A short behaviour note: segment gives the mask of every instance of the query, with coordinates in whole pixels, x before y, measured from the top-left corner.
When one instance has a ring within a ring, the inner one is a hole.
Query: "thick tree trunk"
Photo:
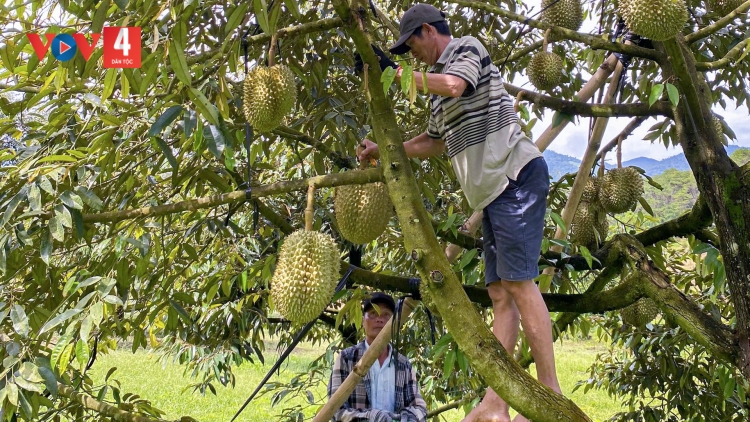
[[[369,89],[371,100],[374,134],[380,149],[380,155],[385,180],[401,226],[406,250],[410,251],[422,279],[422,291],[436,306],[442,315],[451,315],[444,319],[447,328],[478,373],[482,374],[489,385],[514,408],[527,417],[536,421],[586,421],[590,420],[573,402],[536,381],[515,362],[494,336],[467,297],[441,249],[422,201],[409,160],[406,156],[393,109],[380,84],[371,82]],[[359,15],[368,9],[366,2],[354,4],[351,9],[347,2],[341,0],[334,2],[337,12],[344,22],[364,62],[369,64],[369,81],[380,81],[381,75],[377,58],[364,31],[364,24]]]
[[[704,197],[714,219],[721,243],[720,248],[724,261],[731,300],[735,308],[737,325],[736,330],[741,352],[738,364],[744,376],[750,378],[750,185],[743,181],[741,171],[729,158],[712,123],[710,90],[695,70],[695,58],[688,48],[683,37],[679,35],[674,39],[663,43],[663,48],[669,56],[669,62],[664,64],[665,74],[674,76],[682,94],[675,118],[679,140],[695,177],[700,193]]]

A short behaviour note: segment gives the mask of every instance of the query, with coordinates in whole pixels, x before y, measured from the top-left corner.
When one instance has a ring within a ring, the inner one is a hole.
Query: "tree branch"
[[[103,402],[98,401],[89,395],[75,391],[74,389],[64,384],[58,383],[58,394],[71,400],[79,404],[85,408],[96,412],[104,416],[110,417],[113,421],[120,422],[168,422],[158,418],[154,418],[133,414],[120,409],[116,407]]]
[[[277,39],[285,38],[293,36],[322,31],[324,31],[338,27],[342,25],[341,19],[337,17],[332,17],[299,25],[282,28],[275,33]],[[185,58],[189,66],[200,62],[204,62],[223,53],[223,48],[217,48]],[[269,42],[274,34],[268,33],[264,33],[246,38],[248,45],[265,43]]]
[[[639,127],[647,118],[646,116],[638,116],[630,121],[628,125],[616,136],[607,144],[600,150],[595,159],[596,163],[600,161],[602,155],[608,152],[613,148],[618,145],[618,141],[623,141],[631,135],[633,131]]]
[[[350,160],[338,152],[332,150],[321,141],[294,129],[284,126],[279,126],[271,132],[284,138],[293,139],[317,149],[328,156],[338,167],[351,169],[354,167],[350,161]]]
[[[627,104],[592,104],[581,102],[563,100],[553,97],[517,87],[508,83],[503,84],[511,96],[516,96],[520,93],[524,93],[522,99],[530,101],[538,106],[553,109],[565,114],[593,117],[647,116],[651,116],[660,115],[669,117],[673,116],[671,104],[667,101],[658,101],[651,106],[643,103]]]
[[[678,237],[696,233],[710,226],[713,222],[713,218],[709,208],[702,195],[700,195],[690,211],[674,219],[658,225],[640,233],[635,236],[638,241],[645,246],[649,246],[671,237]]]
[[[267,185],[253,187],[250,195],[245,190],[178,202],[177,203],[112,212],[105,212],[93,214],[84,214],[83,223],[110,222],[118,222],[124,220],[145,217],[154,217],[187,211],[192,211],[200,209],[212,208],[229,203],[306,189],[312,182],[317,188],[333,187],[343,185],[372,183],[382,181],[382,171],[380,168],[352,171],[313,177],[307,179],[279,182]],[[52,217],[52,213],[46,213],[39,216],[48,219]]]
[[[736,18],[742,15],[750,9],[750,1],[747,1],[732,12],[712,24],[685,36],[685,41],[690,44],[715,33],[724,28]]]
[[[734,47],[721,59],[711,62],[697,62],[694,67],[698,70],[714,70],[727,67],[735,63],[735,62],[740,56],[748,45],[750,45],[750,38],[747,38]]]
[[[524,16],[510,12],[494,5],[479,1],[465,0],[448,0],[448,2],[457,4],[461,6],[483,10],[520,23],[526,24],[531,27],[544,30],[551,29],[551,34],[555,35],[557,39],[563,38],[583,43],[594,49],[598,49],[622,53],[635,57],[640,57],[659,62],[663,61],[663,55],[654,50],[636,46],[610,42],[598,37],[581,33],[560,27],[552,26],[537,20],[530,19]]]

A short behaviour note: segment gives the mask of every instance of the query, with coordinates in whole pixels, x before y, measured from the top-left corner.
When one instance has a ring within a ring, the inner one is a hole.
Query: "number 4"
[[[115,41],[114,48],[116,50],[121,50],[123,55],[127,57],[130,49],[131,49],[131,45],[129,44],[128,33],[129,33],[128,28],[122,26],[119,30],[117,37]]]

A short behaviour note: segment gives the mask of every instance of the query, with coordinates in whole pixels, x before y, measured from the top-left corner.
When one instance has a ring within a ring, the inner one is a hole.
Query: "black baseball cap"
[[[393,298],[389,295],[381,292],[375,292],[370,297],[363,302],[363,312],[366,312],[373,308],[373,303],[382,306],[389,308],[391,312],[395,313],[395,302]]]
[[[395,44],[389,48],[390,53],[401,55],[406,53],[411,49],[405,43],[416,29],[420,28],[425,23],[430,24],[445,21],[445,13],[431,5],[425,4],[417,4],[406,11],[401,19],[399,28],[401,36]]]

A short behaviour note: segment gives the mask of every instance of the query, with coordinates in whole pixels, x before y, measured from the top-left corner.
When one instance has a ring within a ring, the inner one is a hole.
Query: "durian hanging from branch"
[[[619,0],[619,12],[630,30],[636,34],[654,41],[666,41],[676,36],[686,25],[688,18],[688,11],[684,0]]]
[[[548,51],[548,40],[550,33],[549,28],[545,33],[543,46],[541,51],[535,54],[531,59],[527,68],[527,74],[530,81],[538,90],[550,90],[558,86],[563,79],[563,60],[557,55]]]
[[[259,64],[248,73],[243,84],[243,110],[249,124],[258,132],[268,132],[279,126],[286,115],[290,113],[296,101],[296,90],[294,74],[285,64],[275,64],[276,36],[274,35],[271,40],[271,46],[268,52],[268,67]]]
[[[286,237],[280,251],[278,261],[271,282],[271,297],[277,311],[285,318],[297,324],[304,324],[318,317],[332,299],[338,279],[340,263],[340,255],[337,245],[331,236],[313,230],[314,206],[314,197],[315,187],[311,184],[308,190],[308,200],[305,215],[305,230],[298,230]]]
[[[355,244],[366,244],[377,238],[384,232],[393,213],[393,207],[385,184],[381,182],[362,185],[348,185],[338,186],[335,191],[334,204],[335,215],[339,230],[343,237]],[[367,162],[363,161],[360,165],[361,170],[367,167]]]
[[[633,167],[622,167],[621,151],[622,145],[622,139],[618,139],[617,168],[607,171],[602,178],[599,196],[602,205],[607,212],[614,213],[622,213],[635,208],[638,203],[639,199],[644,193],[643,180],[639,171]]]
[[[583,9],[581,0],[542,0],[542,11],[541,21],[548,24],[576,31],[581,27],[583,20]]]

